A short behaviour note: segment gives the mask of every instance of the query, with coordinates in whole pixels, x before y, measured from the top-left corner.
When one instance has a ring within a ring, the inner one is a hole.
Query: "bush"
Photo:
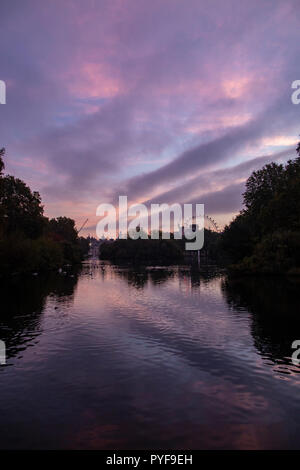
[[[239,263],[233,266],[231,270],[246,273],[263,273],[267,274],[292,273],[295,275],[298,272],[300,264],[300,233],[286,230],[284,231],[279,231],[266,236],[255,246],[253,255],[246,257]]]
[[[37,272],[56,269],[63,264],[64,259],[61,247],[56,243],[45,238],[40,238],[36,240],[25,239],[20,236],[15,234],[7,238],[0,240],[0,273],[2,276],[16,272],[20,273]]]
[[[164,263],[169,264],[179,262],[183,260],[183,252],[178,243],[174,240],[164,240],[140,239],[136,240],[129,239],[125,240],[117,240],[113,242],[104,242],[100,247],[100,255],[101,259],[105,259],[115,261],[138,263],[146,264],[149,263]]]

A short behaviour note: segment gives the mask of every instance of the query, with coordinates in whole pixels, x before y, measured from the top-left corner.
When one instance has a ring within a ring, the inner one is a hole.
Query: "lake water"
[[[1,286],[0,339],[6,342],[7,364],[0,366],[0,448],[53,449],[67,448],[88,449],[223,449],[300,448],[300,367],[291,364],[292,342],[300,337],[299,282],[267,279],[231,281],[211,268],[199,274],[185,267],[130,269],[92,261],[85,264],[80,273],[67,273],[42,279],[38,276],[29,280]]]

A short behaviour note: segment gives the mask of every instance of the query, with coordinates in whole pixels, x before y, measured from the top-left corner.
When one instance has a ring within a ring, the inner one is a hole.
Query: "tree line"
[[[237,274],[279,274],[300,275],[300,142],[296,150],[298,157],[283,164],[273,162],[252,173],[248,179],[243,197],[243,208],[231,223],[220,234],[205,230],[204,247],[202,251],[207,253],[207,260],[227,266],[230,272]],[[109,259],[114,262],[122,260],[128,262],[133,261],[141,264],[146,262],[171,263],[185,262],[183,240],[120,240],[100,246],[100,256],[104,259]]]
[[[253,172],[246,182],[246,189],[243,195],[243,209],[235,219],[225,228],[221,238],[221,247],[224,254],[230,260],[232,272],[251,274],[261,273],[270,274],[286,273],[291,274],[300,274],[300,142],[296,150],[298,157],[289,161],[285,164],[272,163],[265,165],[262,169]]]
[[[209,253],[209,257],[227,265],[232,272],[250,274],[276,274],[281,273],[300,274],[300,142],[296,149],[298,157],[289,161],[285,164],[273,163],[268,164],[258,171],[254,171],[248,179],[243,197],[243,208],[234,220],[227,226],[221,234],[205,231],[205,248]],[[4,175],[4,161],[5,149],[0,149],[0,276],[16,272],[31,272],[55,269],[65,264],[75,264],[81,261],[89,249],[89,241],[77,234],[74,220],[67,217],[48,219],[44,214],[44,209],[39,193],[31,190],[23,181],[10,175]],[[183,240],[140,240],[118,240],[113,243],[106,243],[101,246],[101,258],[115,262],[119,260],[139,262],[184,262],[184,253]]]
[[[88,251],[88,241],[82,237],[78,237],[74,220],[67,217],[60,217],[49,220],[44,214],[44,209],[39,192],[31,190],[29,186],[22,180],[13,176],[4,174],[5,165],[3,159],[5,155],[5,150],[3,147],[0,151],[0,277],[15,273],[41,272],[56,269],[67,264],[78,264]]]

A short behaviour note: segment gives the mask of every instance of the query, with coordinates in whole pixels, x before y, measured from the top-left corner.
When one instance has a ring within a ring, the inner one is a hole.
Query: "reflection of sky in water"
[[[2,400],[1,413],[4,432],[0,432],[3,447],[41,447],[120,448],[281,448],[299,446],[297,415],[300,404],[298,389],[299,369],[291,364],[289,348],[298,330],[295,318],[282,319],[280,315],[285,315],[284,305],[296,313],[297,296],[291,286],[286,299],[280,293],[286,286],[274,288],[273,282],[238,284],[227,282],[222,276],[200,275],[181,268],[135,270],[94,263],[85,267],[78,280],[68,276],[56,287],[56,279],[43,294],[35,284],[36,299],[20,297],[19,305],[0,321],[0,336],[7,341],[8,365],[0,369]],[[278,302],[275,294],[269,292],[278,292],[283,303]],[[22,308],[27,309],[26,315],[21,315]]]

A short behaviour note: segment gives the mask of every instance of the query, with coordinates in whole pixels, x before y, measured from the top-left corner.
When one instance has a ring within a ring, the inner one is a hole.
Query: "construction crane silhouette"
[[[84,227],[88,221],[88,217],[84,222],[80,228],[77,232],[77,236],[80,232]]]

